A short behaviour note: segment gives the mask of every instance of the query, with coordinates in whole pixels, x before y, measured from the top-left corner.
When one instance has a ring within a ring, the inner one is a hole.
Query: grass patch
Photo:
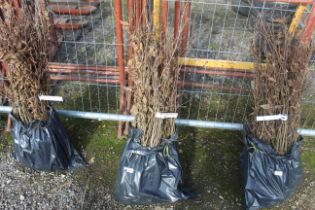
[[[101,122],[89,120],[85,120],[72,118],[64,118],[65,125],[67,128],[72,142],[79,151],[83,153],[86,160],[89,164],[87,168],[79,172],[78,176],[81,182],[84,183],[88,182],[90,187],[95,187],[101,184],[108,185],[113,185],[118,167],[120,155],[126,140],[117,140],[117,123],[113,122]]]
[[[306,138],[305,139],[303,143],[301,157],[304,169],[308,171],[314,176],[315,176],[315,138],[308,138],[310,137]]]
[[[0,117],[0,156],[1,156],[7,147],[13,144],[13,139],[10,133],[6,132],[5,133],[6,123],[6,119],[7,115],[1,114]]]
[[[304,103],[302,106],[302,112],[301,119],[302,125],[300,125],[304,128],[310,129],[314,129],[314,123],[315,115],[314,106],[315,104],[309,103]]]
[[[242,145],[241,140],[242,136],[240,132],[227,131],[211,129],[197,129],[184,127],[180,129],[180,140],[178,145],[181,163],[183,168],[184,184],[201,194],[202,203],[194,202],[190,203],[191,209],[202,209],[204,204],[207,202],[218,204],[222,201],[217,196],[223,196],[226,202],[232,204],[237,200],[242,201],[242,190],[240,168],[240,160],[239,156],[242,149]],[[181,209],[185,204],[176,205],[176,209]]]

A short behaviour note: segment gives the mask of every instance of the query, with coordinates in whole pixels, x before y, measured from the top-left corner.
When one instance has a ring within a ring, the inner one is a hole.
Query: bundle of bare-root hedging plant
[[[19,162],[34,169],[51,171],[54,170],[61,170],[79,166],[83,164],[83,160],[74,149],[69,140],[61,123],[58,118],[57,114],[47,101],[41,101],[39,96],[47,94],[48,88],[48,49],[50,38],[50,27],[47,7],[47,2],[43,0],[27,1],[23,3],[21,8],[12,7],[12,1],[1,0],[0,41],[0,62],[5,63],[7,67],[6,72],[6,76],[8,83],[6,86],[8,97],[13,109],[10,116],[13,121],[12,133],[14,140],[14,149],[13,156]]]
[[[253,52],[256,59],[256,67],[253,96],[254,94],[254,110],[253,114],[256,120],[250,129],[246,128],[245,143],[245,148],[241,156],[245,174],[244,176],[245,196],[246,205],[248,209],[255,208],[268,208],[286,199],[294,193],[302,177],[302,171],[300,159],[299,146],[301,138],[298,133],[298,128],[300,124],[301,112],[301,102],[308,72],[308,65],[311,53],[311,42],[302,39],[298,34],[290,33],[284,23],[275,27],[261,20],[258,24],[256,38]]]
[[[48,120],[47,102],[39,100],[38,96],[47,92],[47,86],[48,82],[47,77],[48,59],[46,51],[47,51],[49,30],[48,13],[43,4],[36,0],[33,5],[20,10],[18,15],[10,2],[1,1],[1,9],[4,15],[5,20],[0,22],[0,60],[8,65],[6,78],[9,82],[8,91],[11,104],[13,108],[13,114],[17,117],[24,123],[29,123],[35,120]],[[31,14],[34,8],[35,14]]]
[[[133,105],[130,113],[135,116],[135,120],[132,125],[142,131],[141,141],[141,145],[148,147],[155,147],[161,144],[163,140],[172,136],[175,132],[175,122],[174,118],[170,118],[164,119],[155,117],[157,113],[176,113],[178,108],[177,104],[178,92],[179,67],[177,61],[177,45],[166,39],[161,41],[157,38],[156,34],[150,31],[149,28],[141,28],[130,35],[130,43],[134,56],[129,60],[128,65],[129,72],[134,84],[132,88],[133,98]]]
[[[177,49],[178,43],[170,41],[166,38],[159,39],[156,33],[152,32],[150,25],[144,27],[140,27],[129,35],[129,42],[133,55],[128,62],[128,67],[129,75],[133,82],[132,92],[133,100],[133,105],[131,109],[131,114],[135,116],[135,120],[132,124],[132,129],[130,130],[129,137],[120,161],[120,166],[117,177],[115,192],[116,198],[123,203],[134,204],[149,204],[163,202],[175,202],[179,200],[191,198],[192,194],[183,193],[181,168],[175,142],[177,138],[175,126],[175,117],[178,107],[178,88],[179,70]]]
[[[312,50],[310,43],[302,40],[299,35],[295,35],[289,32],[283,23],[280,30],[275,31],[272,27],[268,26],[262,21],[259,25],[258,33],[259,39],[254,49],[254,53],[257,63],[256,68],[255,85],[253,94],[254,96],[254,116],[264,116],[281,114],[289,118],[286,120],[280,120],[255,122],[253,133],[258,137],[262,139],[272,146],[276,150],[278,154],[283,155],[287,153],[291,147],[293,143],[297,140],[299,135],[297,131],[300,124],[301,108],[301,102],[306,82],[305,82],[308,71],[308,65]]]

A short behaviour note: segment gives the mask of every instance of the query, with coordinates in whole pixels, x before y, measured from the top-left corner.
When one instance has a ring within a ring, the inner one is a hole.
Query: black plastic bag
[[[12,134],[14,141],[14,145],[13,156],[16,161],[32,169],[44,171],[52,171],[72,169],[78,169],[86,164],[70,142],[65,129],[60,121],[56,112],[53,108],[50,108],[49,113],[49,119],[46,121],[34,121],[26,125],[12,114],[9,115],[13,121]]]
[[[245,129],[244,140],[245,146],[241,155],[241,162],[243,170],[244,180],[245,201],[247,209],[252,210],[262,208],[268,208],[281,202],[293,195],[303,176],[300,158],[299,145],[302,140],[302,136],[293,144],[290,151],[284,156],[278,155],[271,145],[265,143],[261,140],[249,134],[249,130],[246,126]]]
[[[153,148],[144,147],[140,145],[140,141],[141,131],[137,129],[130,129],[129,138],[125,146],[120,162],[120,166],[117,177],[115,189],[115,196],[118,201],[127,204],[149,204],[167,202],[173,202],[196,197],[196,195],[191,193],[185,193],[182,187],[182,178],[181,167],[175,145],[177,135],[167,140],[160,146]]]

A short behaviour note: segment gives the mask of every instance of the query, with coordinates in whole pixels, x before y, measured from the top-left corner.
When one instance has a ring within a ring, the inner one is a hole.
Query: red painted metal
[[[88,15],[96,11],[97,8],[94,6],[85,5],[81,6],[77,5],[70,6],[72,5],[53,5],[55,6],[51,6],[51,10],[55,13],[57,14],[70,15],[68,14],[75,15]]]
[[[97,6],[101,3],[100,2],[99,0],[98,1],[90,2],[78,0],[49,0],[48,4],[51,5],[82,5],[80,6],[85,5]]]
[[[168,1],[162,1],[161,9],[162,8],[161,14],[162,12],[161,17],[162,33],[163,37],[166,38],[167,34],[168,18],[168,7],[169,9]]]
[[[312,39],[313,33],[315,29],[315,3],[314,3],[310,13],[306,21],[304,31],[303,29],[302,38],[303,40],[308,41]]]
[[[122,97],[124,95],[123,88],[124,90],[125,85],[125,81],[124,62],[124,55],[123,36],[123,32],[121,20],[122,20],[122,11],[121,0],[115,0],[115,7],[116,27],[116,35],[118,59],[118,66],[120,74],[120,84]],[[121,106],[124,107],[124,97],[121,98]]]
[[[60,72],[69,70],[72,72],[85,72],[83,71],[92,72],[98,72],[99,74],[102,72],[110,72],[113,74],[119,74],[118,69],[118,67],[114,66],[107,67],[103,66],[93,66],[81,65],[73,64],[55,63],[51,63],[53,62],[49,63],[49,71],[56,73],[60,70]],[[253,78],[254,76],[254,72],[248,72],[241,70],[236,70],[230,71],[232,70],[216,69],[211,71],[211,69],[205,70],[207,69],[200,69],[185,67],[184,67],[180,70],[182,73],[203,74],[208,75],[232,77],[249,78]],[[128,71],[128,68],[124,69]]]
[[[118,73],[118,67],[114,67],[96,66],[81,65],[75,64],[68,64],[60,63],[50,62],[49,65],[49,69],[68,69],[81,70],[85,70],[102,71],[117,71]]]
[[[178,35],[179,37],[179,33],[180,19],[180,14],[181,16],[180,7],[181,5],[180,0],[176,0],[175,3],[175,7],[174,22],[174,40],[178,40],[179,39]]]
[[[56,18],[54,20],[54,26],[56,29],[67,30],[77,30],[84,27],[88,25],[88,21],[84,20],[76,19]]]
[[[120,93],[120,107],[119,109],[120,113],[125,114],[126,110],[126,102],[125,85],[126,87],[125,80],[124,59],[123,35],[122,22],[121,24],[122,18],[122,7],[121,0],[115,0],[114,3],[115,3],[114,7],[115,11],[116,23],[116,37],[117,47],[118,65],[120,76],[119,75]],[[121,138],[123,134],[125,123],[121,122],[119,123],[118,132],[118,137]]]
[[[139,29],[138,28],[140,24],[142,28],[146,27],[147,21],[147,0],[128,0],[128,8],[129,30],[129,34],[132,34],[135,30]],[[126,91],[126,104],[125,113],[130,115],[130,111],[132,104],[133,99],[131,91]],[[127,83],[128,89],[125,90],[129,90],[131,89],[133,85],[133,81],[129,74],[128,68],[126,68],[127,76]],[[121,129],[121,134],[127,135],[128,133],[129,127],[129,123],[124,123]],[[133,51],[130,44],[128,46],[128,60],[132,58],[133,54]]]
[[[141,4],[142,4],[141,0],[136,0],[135,3],[135,27],[137,30],[140,25],[141,23]]]
[[[134,5],[134,0],[128,0],[128,12],[129,28],[129,34],[131,34],[134,30],[134,26],[135,16],[134,12],[135,6],[134,8],[135,3]],[[129,60],[132,56],[132,49],[130,45],[128,45],[128,58]]]
[[[68,74],[78,75],[88,75],[105,76],[119,76],[119,73],[117,72],[113,72],[107,71],[109,72],[90,71],[86,70],[87,71],[79,71],[72,69],[49,69],[48,73]]]
[[[191,4],[191,3],[192,2],[188,1],[186,2],[185,3],[184,12],[183,16],[184,22],[182,38],[181,43],[180,56],[183,56],[186,52],[187,45],[189,33],[190,23]]]
[[[118,78],[116,79],[111,79],[95,78],[79,76],[65,75],[50,75],[50,80],[61,81],[75,81],[84,82],[95,83],[112,84],[119,84],[119,82]]]

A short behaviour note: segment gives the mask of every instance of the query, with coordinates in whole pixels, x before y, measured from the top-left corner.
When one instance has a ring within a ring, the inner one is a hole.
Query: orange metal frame
[[[66,15],[70,14],[73,15],[88,15],[96,11],[97,8],[95,6],[85,5],[81,6],[77,5],[73,6],[69,5],[56,5],[58,4],[50,6],[52,11],[57,14],[61,14]]]

